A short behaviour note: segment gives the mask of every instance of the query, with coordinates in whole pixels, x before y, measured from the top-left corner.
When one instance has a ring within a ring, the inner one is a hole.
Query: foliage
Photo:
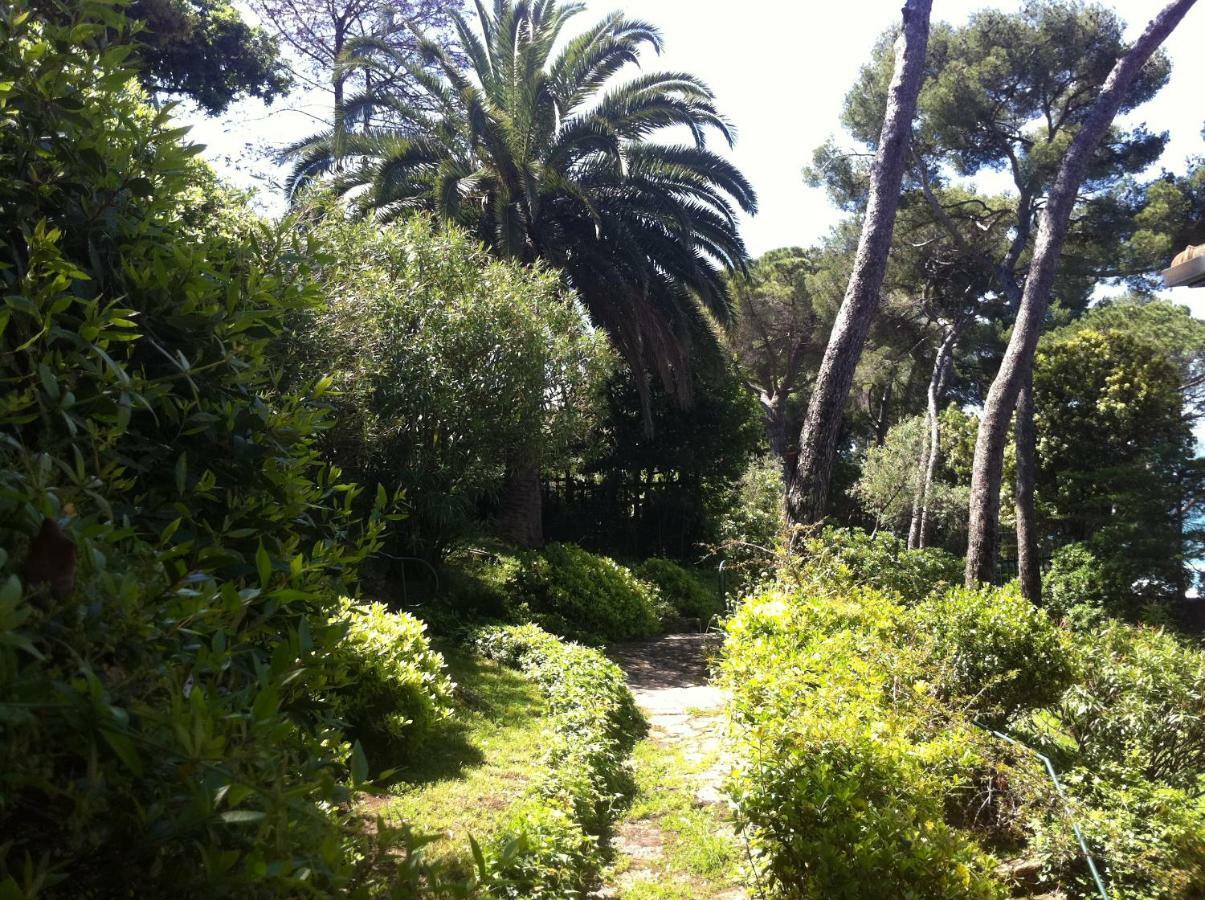
[[[348,798],[348,748],[321,698],[333,675],[326,662],[341,634],[331,599],[351,587],[357,563],[379,540],[379,511],[361,520],[350,513],[357,493],[319,460],[315,439],[330,423],[311,385],[279,391],[276,336],[288,315],[315,301],[303,282],[280,261],[300,249],[253,219],[217,187],[163,112],[150,109],[123,63],[129,46],[94,49],[121,20],[112,8],[87,3],[78,9],[105,22],[39,23],[17,4],[0,13],[0,271],[5,299],[0,318],[0,830],[8,842],[0,861],[0,891],[25,897],[59,889],[82,897],[126,894],[325,895],[343,890],[354,873],[338,809]],[[351,754],[353,780],[364,777],[358,754]]]
[[[588,888],[600,864],[599,837],[612,820],[617,802],[630,789],[626,758],[646,727],[620,670],[597,651],[560,641],[534,625],[485,628],[476,636],[475,645],[487,657],[521,669],[538,683],[547,696],[551,721],[544,776],[530,800],[511,825],[510,833],[483,855],[490,895],[511,898],[551,898],[572,895]]]
[[[866,585],[897,597],[904,603],[914,604],[961,581],[961,562],[947,552],[934,548],[909,551],[901,540],[888,533],[868,533],[859,529],[842,529],[826,527],[821,534],[804,542],[802,578],[832,585],[853,586]]]
[[[698,574],[670,560],[655,557],[646,560],[633,570],[640,579],[655,586],[659,590],[661,598],[670,604],[678,616],[699,619],[706,624],[723,612],[722,602],[715,590]]]
[[[329,447],[335,459],[361,480],[403,490],[409,512],[404,551],[436,561],[453,541],[473,528],[482,504],[501,489],[508,459],[532,455],[554,466],[571,441],[585,433],[594,411],[593,392],[610,360],[604,344],[588,327],[580,307],[552,273],[494,260],[456,228],[437,229],[426,216],[387,226],[346,219],[335,206],[311,229],[323,252],[319,282],[327,302],[309,321],[300,321],[294,352],[299,370],[308,378],[330,371],[338,422]]]
[[[762,442],[756,409],[731,367],[720,359],[699,359],[692,373],[694,402],[683,410],[657,385],[650,386],[653,432],[648,431],[641,409],[640,389],[630,372],[617,372],[606,385],[606,412],[589,439],[584,461],[572,475],[573,486],[550,497],[549,532],[557,537],[625,557],[664,556],[679,559],[697,558],[699,549],[718,540],[717,525],[738,500],[733,486]]]
[[[1191,430],[1182,415],[1181,370],[1168,346],[1171,330],[1162,345],[1150,341],[1142,332],[1074,327],[1049,334],[1039,349],[1034,371],[1035,421],[1038,434],[1038,510],[1057,543],[1084,542],[1111,571],[1123,589],[1155,599],[1182,594],[1185,580],[1181,527],[1185,484],[1197,479]]]
[[[736,485],[733,498],[719,519],[717,528],[719,541],[718,550],[725,562],[725,572],[735,579],[737,590],[747,588],[770,577],[782,546],[785,523],[783,498],[785,494],[783,467],[781,461],[770,453],[751,460]]]
[[[1091,660],[1077,684],[1068,691],[1054,708],[1062,726],[1078,745],[1079,757],[1086,766],[1104,768],[1114,765],[1140,774],[1143,778],[1192,791],[1201,789],[1198,782],[1205,769],[1205,653],[1167,633],[1151,628],[1113,624],[1106,625],[1098,636],[1091,638],[1085,650]]]
[[[408,613],[390,611],[381,603],[360,604],[345,598],[339,607],[347,623],[346,633],[337,650],[337,660],[345,670],[346,685],[335,697],[335,711],[349,724],[351,733],[366,744],[387,745],[393,750],[410,746],[437,722],[451,713],[453,683],[449,680],[442,655],[430,648],[425,624]]]
[[[854,493],[882,525],[898,533],[906,536],[913,512],[913,502],[924,475],[919,465],[928,440],[928,424],[924,414],[905,419],[890,429],[882,445],[869,448]],[[927,500],[930,516],[944,544],[958,544],[966,529],[966,512],[969,499],[969,478],[977,420],[952,404],[940,413],[939,467]]]
[[[1003,887],[991,878],[992,861],[967,834],[945,822],[946,793],[970,790],[969,775],[978,739],[967,722],[945,718],[925,681],[923,659],[892,641],[905,611],[886,596],[870,590],[853,590],[847,594],[813,595],[806,586],[792,593],[773,588],[749,598],[728,623],[723,668],[724,685],[731,691],[730,717],[735,731],[738,764],[729,785],[740,825],[758,854],[774,897],[857,897],[872,883],[882,896],[1004,897]],[[948,723],[948,731],[929,731],[925,726],[936,715]]]
[[[1124,595],[1124,587],[1118,584],[1119,576],[1106,570],[1089,548],[1082,544],[1068,544],[1054,552],[1049,569],[1043,576],[1043,605],[1053,620],[1061,620],[1080,630],[1096,628],[1105,612],[1118,607]]]
[[[736,226],[736,208],[752,213],[756,207],[753,189],[736,168],[706,147],[707,132],[715,131],[731,143],[732,134],[704,83],[684,72],[650,72],[616,85],[611,77],[648,47],[659,50],[663,41],[655,27],[615,12],[568,41],[558,40],[565,25],[583,9],[576,3],[507,1],[477,7],[480,34],[457,14],[452,15],[456,39],[450,52],[429,39],[419,46],[437,72],[425,78],[402,56],[380,43],[365,43],[354,63],[369,71],[411,71],[420,96],[401,96],[387,78],[340,109],[337,128],[301,141],[287,151],[296,160],[289,189],[335,170],[334,189],[353,195],[361,210],[388,221],[420,208],[465,228],[499,256],[529,264],[539,260],[563,272],[579,293],[595,324],[607,331],[635,374],[647,417],[646,372],[659,374],[666,390],[684,405],[691,397],[687,355],[691,340],[708,340],[702,310],[727,320],[729,297],[724,271],[742,267],[747,255]],[[349,132],[351,124],[376,112],[389,117],[383,126]],[[692,144],[671,144],[659,138],[677,126],[690,131]]]
[[[918,638],[931,652],[935,669],[933,676],[944,696],[964,699],[986,721],[1002,723],[1022,711],[1046,706],[1054,702],[1078,675],[1072,644],[1042,611],[1021,596],[1016,584],[1001,588],[984,587],[976,589],[957,587],[923,601],[913,612]]]
[[[551,544],[542,551],[523,554],[509,587],[513,615],[521,620],[530,619],[563,636],[588,642],[617,641],[651,636],[659,630],[661,598],[657,587],[637,577],[631,570],[607,557],[595,555],[571,544]]]
[[[261,28],[246,24],[235,5],[222,0],[133,0],[127,8],[128,16],[145,22],[145,27],[136,36],[142,83],[153,93],[185,96],[211,115],[221,114],[233,102],[245,96],[255,97],[269,103],[290,89],[292,81],[280,57],[278,41]]]
[[[1086,895],[1095,890],[1071,823],[1080,828],[1112,894],[1142,898],[1194,898],[1205,882],[1200,754],[1205,653],[1155,629],[1112,623],[1099,634],[1062,632],[1019,596],[1015,588],[950,589],[908,608],[897,595],[864,586],[852,572],[804,567],[755,594],[728,620],[723,666],[738,765],[729,787],[742,825],[777,896],[861,896],[869,878],[888,896],[969,896],[1041,891]],[[1027,884],[1011,884],[1011,866],[996,867],[985,853],[1041,865]],[[1065,791],[1057,792],[1029,745],[1051,757]],[[980,726],[1002,727],[1005,713],[1015,740],[1006,740]]]

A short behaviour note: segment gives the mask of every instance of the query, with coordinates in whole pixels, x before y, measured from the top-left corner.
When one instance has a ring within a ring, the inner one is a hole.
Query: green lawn
[[[519,673],[461,651],[445,651],[450,673],[458,686],[456,715],[408,753],[405,761],[393,764],[397,769],[389,796],[381,798],[375,812],[392,823],[407,822],[420,833],[441,833],[445,836],[427,848],[427,857],[470,867],[469,834],[485,846],[506,823],[512,806],[522,797],[542,763],[545,704],[539,690]]]

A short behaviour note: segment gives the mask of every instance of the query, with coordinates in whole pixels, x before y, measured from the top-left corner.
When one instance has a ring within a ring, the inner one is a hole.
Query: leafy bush
[[[1164,632],[1149,628],[1110,624],[1084,650],[1091,661],[1076,684],[1064,695],[1054,709],[1063,727],[1078,744],[1079,758],[1090,767],[1114,765],[1150,780],[1190,790],[1196,788],[1205,769],[1205,653]]]
[[[656,587],[638,578],[627,568],[607,557],[594,555],[574,545],[552,543],[541,552],[523,554],[509,586],[513,615],[520,620],[531,619],[560,635],[589,642],[626,640],[654,635],[660,627],[659,608],[661,599]]]
[[[255,220],[217,185],[167,116],[146,104],[122,61],[130,48],[105,45],[125,27],[116,8],[98,3],[76,5],[75,13],[97,17],[62,26],[38,22],[17,2],[0,15],[0,283],[0,629],[0,894],[29,896],[56,889],[75,896],[166,895],[329,895],[345,888],[353,875],[348,833],[339,827],[349,752],[322,697],[333,676],[327,661],[340,635],[331,599],[350,588],[358,561],[376,545],[381,522],[350,515],[356,492],[320,461],[314,442],[329,423],[312,384],[287,394],[278,389],[276,338],[288,317],[316,299],[283,259],[300,248]]]
[[[575,896],[591,884],[601,860],[598,838],[611,821],[616,804],[629,789],[628,755],[646,726],[619,668],[595,650],[564,642],[533,625],[492,627],[481,630],[474,641],[478,651],[489,658],[521,669],[538,683],[548,697],[551,735],[542,779],[498,845],[483,855],[486,885],[492,897],[545,898]]]
[[[939,548],[908,550],[904,542],[887,532],[870,534],[860,529],[842,529],[826,527],[820,535],[805,541],[803,575],[805,579],[833,586],[869,586],[894,594],[907,603],[915,603],[962,581],[962,563],[955,557]]]
[[[719,543],[718,550],[725,562],[725,569],[735,580],[737,590],[747,589],[773,576],[785,529],[783,463],[776,455],[767,454],[753,460],[742,474],[726,511],[720,516],[718,525]]]
[[[778,896],[862,896],[868,883],[884,896],[989,896],[1038,890],[1087,896],[1095,890],[1072,825],[1080,827],[1113,896],[1192,899],[1205,889],[1204,735],[1205,653],[1157,630],[1114,623],[1073,651],[1069,637],[1011,588],[953,589],[908,606],[899,593],[858,585],[859,567],[810,563],[753,597],[728,620],[723,669],[738,762],[730,786],[741,824]],[[988,851],[1006,859],[1040,863],[1036,883],[1012,885],[1008,867],[996,868]],[[1029,745],[1051,757],[1067,794],[1057,793]],[[997,729],[1007,714],[1015,744],[978,726],[985,719]],[[846,539],[826,559],[849,555]]]
[[[700,619],[705,623],[723,612],[723,605],[717,593],[697,574],[672,561],[660,558],[650,558],[639,565],[635,570],[635,574],[644,581],[657,586],[662,599],[668,602],[678,616]]]
[[[298,324],[294,355],[299,370],[313,377],[331,371],[337,398],[338,426],[329,445],[334,457],[360,480],[406,491],[408,552],[434,560],[474,525],[482,502],[498,495],[507,469],[533,459],[554,465],[562,449],[594,420],[596,388],[611,359],[603,334],[589,328],[584,311],[554,273],[495,259],[465,234],[418,216],[397,224],[347,220],[341,207],[315,199],[321,221],[311,229],[325,252],[318,277],[326,304]]]
[[[959,587],[928,599],[915,608],[911,617],[920,639],[932,653],[937,682],[947,696],[965,698],[982,717],[1000,723],[1019,711],[1045,706],[1055,701],[1077,675],[1072,644],[1043,611],[1022,597],[1015,583],[1007,587],[970,589]]]
[[[432,649],[425,633],[426,625],[408,613],[390,611],[381,603],[359,604],[345,598],[341,604],[341,612],[346,616],[347,630],[337,652],[338,661],[345,669],[348,683],[336,696],[335,710],[350,726],[353,735],[367,742],[390,745],[395,749],[408,745],[440,719],[450,714],[453,685],[446,672],[443,657]]]
[[[910,653],[897,646],[904,609],[886,595],[865,589],[843,594],[818,596],[778,589],[751,596],[728,622],[723,667],[724,682],[732,694],[729,710],[735,736],[737,764],[730,786],[740,826],[758,854],[775,895],[795,897],[864,897],[869,884],[878,896],[1003,897],[1003,887],[992,879],[993,860],[965,833],[945,822],[947,794],[958,785],[968,786],[975,735],[966,721],[945,733],[927,728],[936,717],[949,721],[924,679],[923,655]]]
[[[1093,628],[1099,625],[1107,612],[1117,609],[1123,593],[1118,589],[1117,574],[1106,571],[1089,548],[1081,544],[1070,544],[1055,550],[1049,571],[1043,576],[1043,604],[1053,619],[1066,621],[1069,625],[1081,629]]]

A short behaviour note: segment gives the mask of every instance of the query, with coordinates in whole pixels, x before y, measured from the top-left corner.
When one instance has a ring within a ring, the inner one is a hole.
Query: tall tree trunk
[[[896,43],[895,67],[871,178],[867,209],[852,274],[818,373],[801,434],[799,456],[787,493],[787,515],[793,524],[816,523],[825,516],[830,480],[843,416],[854,374],[877,306],[891,244],[903,172],[907,160],[911,128],[923,75],[932,0],[905,0],[902,32]]]
[[[1016,525],[1018,572],[1022,595],[1036,605],[1041,599],[1041,577],[1038,548],[1035,498],[1036,466],[1036,437],[1034,425],[1033,376],[1032,368],[1027,372],[1018,396],[1015,419],[1016,463]]]
[[[940,455],[940,428],[939,407],[961,325],[960,321],[951,325],[938,348],[928,389],[926,413],[927,437],[918,465],[917,488],[914,497],[908,543],[909,549],[921,549],[927,545],[930,531],[929,523],[930,499]]]
[[[789,433],[786,418],[786,397],[781,393],[776,393],[772,396],[762,392],[759,399],[762,408],[768,442],[771,450],[781,462],[786,460],[789,443]]]
[[[998,373],[989,391],[977,435],[969,510],[969,536],[965,575],[968,586],[993,580],[998,553],[1000,491],[1008,427],[1020,391],[1032,366],[1033,357],[1057,268],[1058,259],[1083,177],[1091,158],[1111,124],[1133,80],[1150,57],[1197,0],[1174,0],[1157,15],[1131,48],[1117,62],[1064,157],[1042,213],[1016,322]]]
[[[525,455],[516,453],[508,462],[495,524],[499,536],[516,545],[528,549],[535,549],[543,546],[542,511],[542,497],[538,454],[531,452]]]

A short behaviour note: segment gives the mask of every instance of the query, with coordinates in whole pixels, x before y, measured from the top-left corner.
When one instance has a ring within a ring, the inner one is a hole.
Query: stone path
[[[731,829],[729,809],[721,791],[726,765],[722,742],[724,692],[710,683],[706,654],[718,643],[718,635],[672,634],[650,641],[612,646],[607,653],[624,671],[633,694],[651,724],[649,736],[636,753],[637,779],[645,796],[638,793],[631,812],[617,823],[611,842],[615,859],[607,884],[596,896],[601,898],[642,897],[696,897],[702,900],[747,900],[740,883],[736,838]],[[701,839],[681,832],[698,829],[700,819],[707,830],[707,863],[692,862],[701,853],[697,850],[674,853],[675,849]],[[641,773],[641,766],[661,768],[657,774]]]

